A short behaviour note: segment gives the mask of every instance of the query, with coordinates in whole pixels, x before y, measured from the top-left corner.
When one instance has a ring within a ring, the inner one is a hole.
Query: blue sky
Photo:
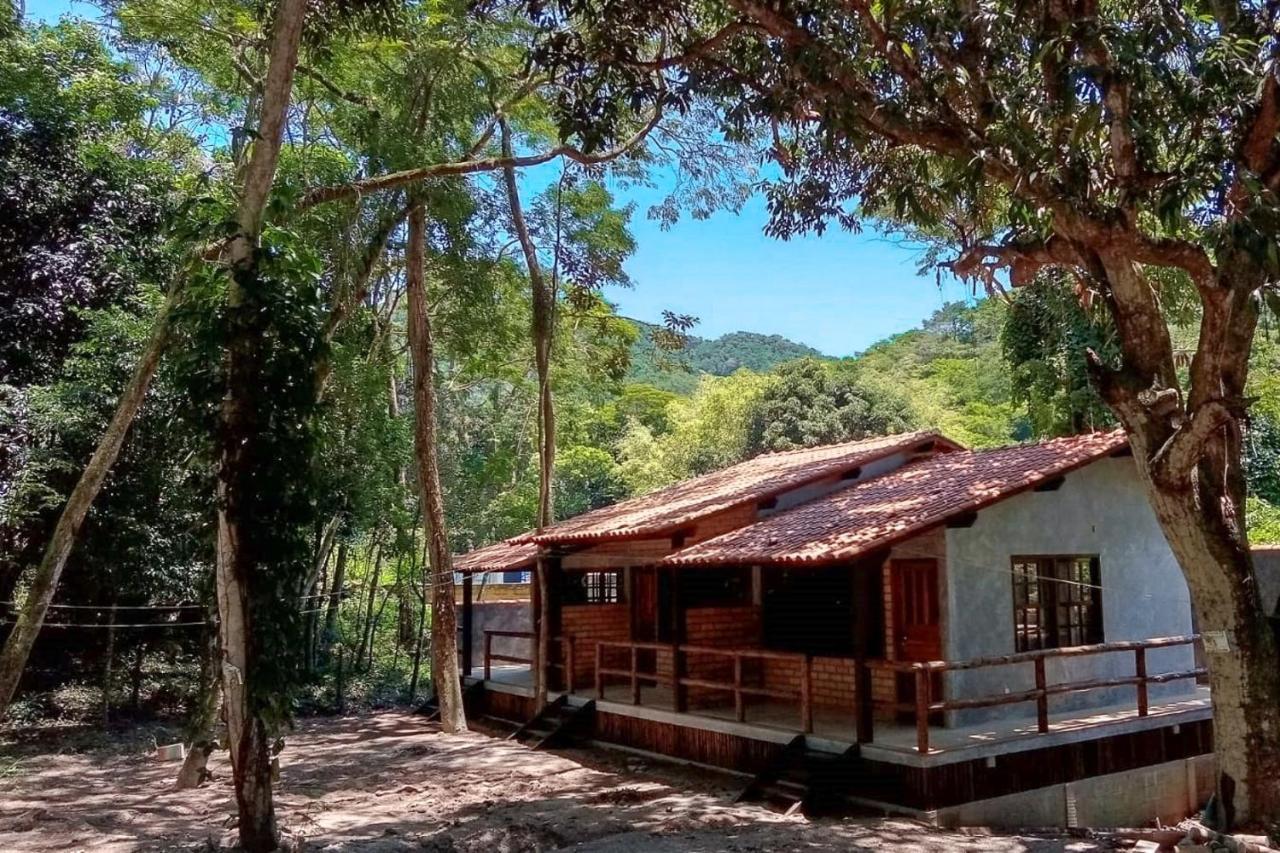
[[[782,242],[763,235],[767,214],[763,198],[754,198],[738,213],[721,212],[702,222],[686,217],[666,232],[644,215],[657,191],[634,188],[620,195],[619,202],[636,201],[637,209],[632,224],[638,250],[625,266],[635,285],[632,289],[611,288],[606,295],[625,316],[659,323],[663,309],[695,316],[701,320],[693,333],[708,338],[739,330],[782,335],[836,356],[852,354],[889,335],[912,328],[945,302],[968,298],[971,290],[958,281],[945,279],[940,290],[933,275],[917,276],[915,252],[868,230],[854,236],[833,227],[823,236]],[[99,11],[82,0],[27,0],[27,17],[53,21],[66,12],[96,19]]]

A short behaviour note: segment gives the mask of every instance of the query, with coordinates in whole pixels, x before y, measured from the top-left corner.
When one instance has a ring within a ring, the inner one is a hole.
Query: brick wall
[[[630,639],[630,621],[628,604],[593,604],[589,605],[566,605],[561,608],[561,636],[573,637],[574,651],[574,684],[586,687],[594,683],[595,653],[595,640],[626,641]],[[606,660],[606,667],[614,668],[620,659],[621,652],[617,651]]]

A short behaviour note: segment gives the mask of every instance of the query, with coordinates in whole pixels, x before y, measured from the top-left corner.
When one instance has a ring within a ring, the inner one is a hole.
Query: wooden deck
[[[888,759],[901,752],[923,760],[945,755],[962,761],[984,748],[988,755],[1107,735],[1114,732],[1152,730],[1212,718],[1208,690],[1195,683],[1203,669],[1148,672],[1147,652],[1195,646],[1198,636],[1162,638],[1052,649],[988,658],[930,662],[842,661],[852,669],[851,695],[843,704],[815,701],[814,656],[757,649],[608,641],[592,642],[591,684],[574,683],[576,645],[570,638],[554,637],[549,676],[553,686],[623,708],[667,711],[683,725],[697,725],[696,720],[728,721],[745,730],[756,729],[803,734],[841,744],[855,743]],[[530,632],[492,632],[485,633],[484,681],[531,688],[532,640]],[[1019,667],[1034,674],[1034,689],[993,691],[959,698],[931,697],[932,684],[945,673],[995,669],[1015,674]],[[1104,678],[1046,679],[1048,660],[1118,654],[1133,656],[1133,674]],[[910,679],[915,685],[914,701],[904,703],[877,698],[869,684],[876,671]],[[1057,697],[1104,691],[1106,698],[1080,711],[1055,708]],[[744,678],[749,666],[759,675],[760,665],[783,668],[792,679],[770,684]],[[523,639],[531,646],[527,656],[492,653],[494,638]],[[957,724],[958,712],[994,708],[1002,709],[980,725]],[[666,654],[666,666],[641,673],[638,661],[648,653],[652,664]],[[1131,702],[1114,702],[1115,692],[1133,690]],[[1153,702],[1149,685],[1161,685],[1161,699]]]
[[[1049,714],[1048,730],[1042,732],[1036,716],[1016,716],[971,726],[930,726],[930,751],[922,756],[917,749],[918,730],[914,724],[877,721],[873,742],[861,744],[862,754],[868,758],[913,766],[934,766],[1126,733],[1146,731],[1211,719],[1211,702],[1208,687],[1198,686],[1183,696],[1150,703],[1145,716],[1139,716],[1136,702]],[[606,687],[598,707],[620,715],[660,720],[782,743],[800,733],[796,705],[768,698],[746,703],[744,721],[737,720],[733,701],[674,713],[670,686],[642,686],[639,705],[633,704],[629,684]],[[812,736],[837,750],[856,742],[856,725],[851,712],[842,713],[826,708],[814,708]],[[534,685],[530,667],[523,665],[492,666],[486,688],[530,696]],[[581,695],[595,697],[589,690]]]

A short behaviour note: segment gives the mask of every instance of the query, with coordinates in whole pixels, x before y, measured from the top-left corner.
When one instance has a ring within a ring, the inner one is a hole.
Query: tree
[[[408,292],[408,330],[414,377],[415,443],[419,491],[426,534],[430,571],[432,627],[431,647],[433,680],[439,705],[442,730],[451,733],[466,730],[456,644],[457,631],[452,568],[439,469],[435,392],[434,387],[435,361],[431,322],[428,312],[424,265],[426,261],[425,212],[421,204],[415,204],[410,211],[407,262]]]
[[[905,431],[912,426],[912,418],[903,400],[868,387],[860,387],[848,371],[838,370],[809,357],[780,365],[774,373],[776,381],[765,390],[750,412],[748,454],[796,449],[853,440]]]
[[[1025,285],[1047,266],[1064,269],[1104,309],[1116,335],[1116,356],[1090,355],[1090,378],[1128,436],[1145,491],[1187,579],[1199,627],[1226,640],[1208,653],[1221,803],[1240,819],[1280,818],[1280,651],[1257,591],[1245,530],[1241,429],[1250,354],[1262,299],[1274,299],[1280,260],[1276,239],[1280,214],[1280,100],[1278,8],[1241,3],[1123,4],[1098,2],[946,6],[920,0],[890,4],[815,0],[783,5],[737,0],[700,4],[602,1],[530,4],[543,30],[538,57],[571,91],[560,120],[566,128],[589,126],[607,142],[612,116],[593,107],[606,95],[631,94],[638,108],[699,93],[720,98],[730,134],[765,136],[783,175],[768,188],[772,234],[784,237],[834,222],[855,229],[865,216],[895,220],[936,234],[956,248],[950,269],[995,291]],[[1200,328],[1186,375],[1180,377],[1168,311],[1183,299],[1197,303]],[[636,84],[656,68],[667,71],[667,92]]]
[[[291,573],[283,572],[297,557],[290,553],[291,528],[298,520],[279,512],[286,483],[272,482],[272,466],[282,461],[277,455],[295,437],[278,434],[286,426],[290,400],[273,400],[268,395],[279,388],[280,376],[296,384],[298,377],[288,375],[294,363],[269,349],[272,339],[286,347],[296,347],[295,330],[280,330],[281,281],[264,268],[261,240],[268,200],[272,192],[292,91],[306,11],[306,0],[283,0],[276,8],[255,136],[244,174],[234,217],[235,231],[225,248],[224,260],[230,280],[227,288],[226,391],[221,407],[218,441],[219,450],[216,582],[222,653],[224,707],[237,803],[240,844],[250,851],[270,851],[278,847],[278,831],[274,812],[268,715],[279,713],[282,684],[272,678],[288,671],[289,651],[277,628],[274,644],[266,636],[289,617],[279,611],[280,588]],[[282,655],[272,667],[272,652]],[[310,381],[301,393],[312,394]]]

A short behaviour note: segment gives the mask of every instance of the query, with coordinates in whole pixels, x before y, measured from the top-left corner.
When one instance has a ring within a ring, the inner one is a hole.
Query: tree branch
[[[1176,487],[1189,483],[1190,474],[1205,452],[1208,444],[1214,433],[1234,418],[1243,414],[1239,407],[1229,406],[1224,400],[1217,399],[1208,401],[1194,410],[1189,419],[1183,419],[1172,434],[1155,454],[1152,460],[1152,470],[1166,484]]]
[[[331,81],[317,70],[303,64],[299,64],[296,71],[320,85],[334,95],[339,98],[357,106],[366,107],[370,106],[368,99],[354,93],[344,90]]]
[[[427,179],[495,171],[506,168],[524,168],[543,164],[562,157],[584,165],[599,165],[625,155],[642,142],[658,123],[662,114],[661,107],[656,107],[649,121],[630,138],[615,148],[603,152],[588,154],[573,146],[561,145],[537,154],[482,158],[439,164],[387,174],[347,184],[316,188],[306,193],[296,206],[298,212],[327,202],[354,197],[413,184]]]
[[[1042,268],[1049,266],[1066,266],[1077,267],[1082,264],[1079,252],[1064,237],[1052,236],[1046,240],[1032,243],[979,244],[968,247],[948,265],[952,272],[960,278],[981,280],[991,293],[1003,289],[995,279],[995,273],[1001,269],[1009,269],[1011,285],[1016,288],[1030,284]]]

